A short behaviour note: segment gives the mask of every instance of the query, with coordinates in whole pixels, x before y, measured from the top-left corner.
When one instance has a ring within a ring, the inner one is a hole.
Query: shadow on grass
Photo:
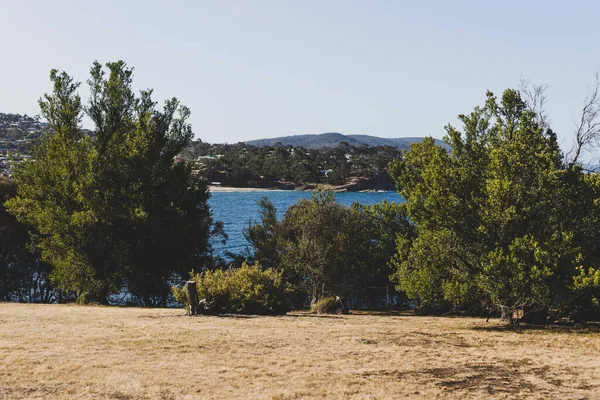
[[[374,311],[368,310],[351,310],[352,314],[359,315],[379,316],[384,317],[388,317],[392,316],[399,317],[415,316],[414,310],[372,310]]]
[[[304,313],[279,315],[275,314],[220,314],[206,315],[209,316],[224,318],[241,319],[264,318],[322,318],[339,319],[345,316],[344,315],[324,314],[312,314],[308,312],[302,312]]]
[[[300,312],[298,313],[289,313],[285,315],[280,316],[282,317],[289,318],[315,318],[336,319],[341,319],[345,316],[349,316],[348,315],[326,314],[315,314],[307,312]]]
[[[271,315],[247,314],[229,314],[225,313],[221,314],[217,313],[209,314],[197,314],[193,316],[188,315],[187,313],[183,312],[183,313],[175,315],[176,317],[197,318],[207,317],[216,318],[244,319],[249,319],[263,317],[270,317]]]
[[[217,313],[213,314],[203,314],[206,316],[216,317],[220,318],[241,319],[250,319],[259,317],[270,316],[270,315],[249,314],[234,314],[228,313],[220,314]]]
[[[382,310],[378,311],[358,310],[351,310],[349,314],[314,314],[307,310],[294,310],[285,315],[285,317],[298,318],[339,318],[357,316],[374,316],[378,317],[407,316],[414,316],[414,312],[411,310]]]
[[[534,333],[553,333],[586,334],[600,334],[600,323],[563,323],[540,325],[517,323],[518,324],[495,326],[482,326],[470,328],[475,331],[496,332]]]

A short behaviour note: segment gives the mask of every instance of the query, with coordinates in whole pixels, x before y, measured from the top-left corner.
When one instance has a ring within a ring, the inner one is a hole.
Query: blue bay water
[[[256,202],[263,197],[268,197],[277,209],[278,219],[282,218],[287,209],[301,198],[311,198],[311,192],[293,191],[254,191],[252,192],[213,192],[209,201],[213,215],[213,220],[223,221],[225,231],[229,237],[225,245],[214,241],[213,246],[217,255],[222,255],[227,251],[234,253],[242,252],[248,245],[243,235],[243,229],[247,228],[249,220],[259,220],[259,208]],[[338,203],[349,206],[355,202],[366,205],[380,203],[385,199],[389,202],[401,202],[403,198],[395,192],[343,192],[335,194]]]

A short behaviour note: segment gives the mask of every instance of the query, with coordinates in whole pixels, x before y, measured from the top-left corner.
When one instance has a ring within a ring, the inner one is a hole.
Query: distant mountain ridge
[[[346,142],[351,145],[356,146],[364,145],[375,146],[390,146],[405,149],[409,149],[411,143],[420,142],[425,138],[421,137],[391,138],[384,138],[367,135],[353,134],[355,135],[346,135],[339,133],[331,132],[333,133],[314,134],[296,135],[246,141],[245,144],[259,147],[272,146],[279,143],[296,147],[301,147],[311,149],[317,149],[327,147],[336,147],[342,142]],[[442,141],[436,138],[436,144],[446,147],[448,146]]]

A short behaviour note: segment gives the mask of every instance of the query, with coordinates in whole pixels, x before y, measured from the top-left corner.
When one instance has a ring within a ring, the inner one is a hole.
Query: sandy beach
[[[317,189],[287,189],[265,188],[259,188],[237,187],[226,187],[213,185],[209,185],[210,192],[265,192],[300,191],[309,192]],[[328,185],[322,185],[323,188],[329,190],[336,192],[347,192],[347,189]],[[383,190],[375,190],[367,189],[365,190],[360,190],[355,192],[366,193],[370,193],[387,192]]]
[[[212,185],[210,185],[209,188],[211,192],[255,192],[278,191],[290,191],[288,190],[279,189],[261,188],[236,187],[227,187]]]

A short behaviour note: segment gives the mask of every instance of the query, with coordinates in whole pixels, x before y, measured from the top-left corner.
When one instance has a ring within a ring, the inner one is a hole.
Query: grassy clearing
[[[595,328],[508,329],[497,322],[471,318],[442,318],[358,313],[340,316],[323,316],[295,313],[280,317],[184,317],[183,310],[4,304],[0,304],[0,399],[41,398],[102,398],[125,399],[163,398],[182,399],[233,398],[289,399],[302,398],[493,398],[588,399],[600,398],[600,332]]]

